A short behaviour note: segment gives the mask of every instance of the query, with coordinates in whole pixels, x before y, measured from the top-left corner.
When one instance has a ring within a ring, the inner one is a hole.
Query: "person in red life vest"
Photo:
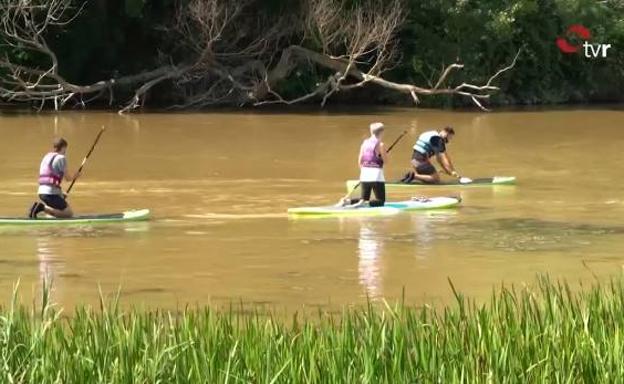
[[[70,182],[78,178],[80,173],[70,174],[67,170],[67,161],[65,156],[68,144],[66,140],[62,138],[54,139],[53,146],[53,151],[46,154],[42,159],[39,172],[39,183],[38,194],[41,201],[34,203],[29,212],[29,217],[35,219],[40,212],[44,212],[52,216],[59,218],[70,218],[74,215],[71,208],[68,204],[63,193],[61,186],[63,180]]]
[[[384,205],[386,197],[384,172],[383,168],[388,160],[388,155],[384,144],[382,140],[385,128],[383,123],[377,122],[369,125],[371,136],[362,142],[358,158],[358,163],[360,168],[361,198],[353,200],[348,198],[343,200],[342,204],[354,207],[365,205],[372,207],[379,207]],[[375,196],[375,200],[370,200],[373,192]]]

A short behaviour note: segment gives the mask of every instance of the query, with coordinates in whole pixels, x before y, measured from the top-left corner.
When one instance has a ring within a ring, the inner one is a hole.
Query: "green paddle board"
[[[0,225],[60,225],[83,224],[111,223],[141,221],[148,220],[151,212],[147,209],[143,209],[141,210],[135,210],[118,213],[97,215],[90,215],[76,216],[71,218],[63,219],[48,217],[43,217],[35,219],[14,217],[0,217]]]
[[[473,179],[471,183],[460,183],[458,180],[444,181],[438,184],[428,184],[417,181],[411,183],[395,182],[387,182],[385,185],[387,191],[408,191],[418,189],[425,187],[482,187],[506,185],[513,185],[517,182],[515,177],[507,177],[498,176],[494,177]],[[346,183],[347,191],[352,191],[355,186],[360,181],[356,180],[348,180]]]
[[[355,208],[351,207],[334,206],[314,207],[304,207],[288,209],[288,215],[295,217],[346,217],[369,216],[380,216],[393,215],[401,212],[410,211],[440,209],[451,208],[460,204],[461,199],[453,197],[433,197],[397,202],[388,202],[382,207],[359,207]]]

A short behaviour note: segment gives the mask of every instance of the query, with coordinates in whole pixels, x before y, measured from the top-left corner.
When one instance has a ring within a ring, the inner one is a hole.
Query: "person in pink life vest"
[[[388,155],[384,144],[382,140],[385,128],[383,123],[377,122],[369,125],[371,136],[362,142],[358,158],[358,164],[360,168],[361,198],[353,200],[348,198],[343,200],[342,204],[354,207],[365,205],[372,207],[379,207],[384,205],[386,197],[385,186],[385,180],[383,168],[388,160]],[[373,192],[375,196],[375,200],[370,199]]]
[[[38,193],[40,201],[33,204],[29,212],[29,217],[35,220],[40,212],[44,212],[52,216],[59,218],[72,218],[73,212],[66,200],[61,187],[63,180],[70,182],[78,178],[80,173],[70,174],[67,170],[67,161],[65,156],[68,144],[66,140],[62,138],[54,139],[53,146],[53,150],[45,155],[42,160],[40,166],[38,183],[39,183]]]

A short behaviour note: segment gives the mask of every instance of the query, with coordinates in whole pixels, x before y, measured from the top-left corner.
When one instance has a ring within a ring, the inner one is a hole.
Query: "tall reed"
[[[497,288],[486,304],[477,304],[456,292],[456,303],[443,309],[417,308],[400,305],[345,310],[340,316],[295,317],[288,321],[258,314],[253,315],[202,309],[189,309],[182,312],[123,310],[114,301],[97,309],[79,308],[70,314],[64,314],[48,302],[49,295],[44,291],[42,304],[29,308],[18,305],[15,291],[13,304],[0,310],[0,382],[5,383],[460,383],[535,383],[558,382],[612,383],[624,381],[624,282],[619,279],[574,293],[567,284],[543,278],[530,288]]]

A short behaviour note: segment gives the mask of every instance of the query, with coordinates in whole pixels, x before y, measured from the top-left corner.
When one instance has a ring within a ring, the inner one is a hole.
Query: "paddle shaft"
[[[398,143],[407,133],[406,129],[388,148],[385,153],[389,153]],[[348,198],[361,184],[361,180],[352,188],[344,198]]]
[[[76,182],[84,167],[89,157],[90,157],[99,141],[101,137],[105,130],[105,129],[106,128],[102,127],[89,151],[85,157],[84,158],[76,174],[76,176],[72,181],[65,194],[66,198],[68,196]]]

